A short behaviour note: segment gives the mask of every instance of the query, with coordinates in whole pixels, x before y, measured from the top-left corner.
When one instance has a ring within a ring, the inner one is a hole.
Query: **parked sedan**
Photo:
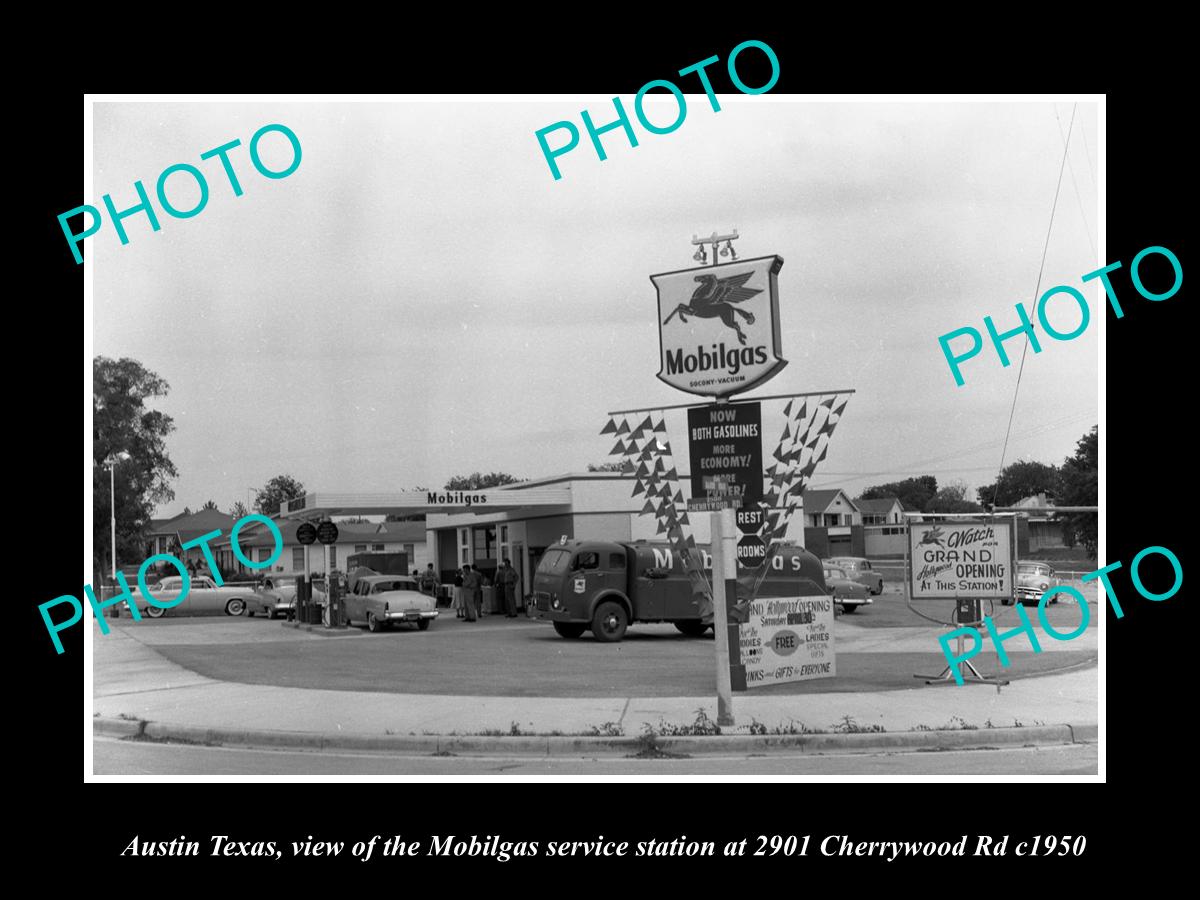
[[[270,620],[280,616],[291,616],[295,613],[297,585],[297,575],[274,575],[265,577],[260,587],[256,589],[256,603]],[[324,591],[315,583],[311,594],[314,602],[321,605],[325,603]]]
[[[181,602],[166,609],[147,603],[140,606],[142,612],[153,619],[169,613],[174,616],[209,615],[222,612],[231,616],[241,616],[245,614],[249,603],[256,598],[250,585],[237,586],[227,585],[218,587],[208,576],[191,576],[189,590]],[[153,596],[160,601],[172,601],[179,597],[182,591],[182,579],[179,575],[162,578],[156,585],[148,585]]]
[[[1043,593],[1058,582],[1054,568],[1047,563],[1031,561],[1022,561],[1018,563],[1016,591],[1017,598],[1024,606],[1031,603],[1037,604],[1040,600]],[[1057,603],[1057,596],[1053,596],[1048,602],[1052,604]],[[1001,604],[1009,605],[1010,600],[1004,599]]]
[[[435,598],[421,592],[416,580],[409,576],[374,575],[358,578],[352,590],[346,594],[345,608],[348,625],[355,622],[365,623],[370,632],[377,632],[398,623],[413,623],[421,630],[427,630],[432,622],[438,615]]]
[[[866,586],[871,594],[878,595],[883,592],[883,582],[882,575],[873,569],[869,560],[865,558],[853,557],[833,557],[828,562],[841,568],[850,579]]]
[[[846,572],[841,567],[828,564],[824,564],[824,579],[829,592],[837,603],[841,605],[845,613],[854,613],[860,605],[868,605],[873,602],[867,588],[860,583],[849,578]]]

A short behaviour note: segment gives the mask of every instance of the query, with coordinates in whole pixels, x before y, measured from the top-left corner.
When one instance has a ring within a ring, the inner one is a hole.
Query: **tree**
[[[351,517],[340,518],[339,521],[342,524],[370,524],[370,520],[361,516],[349,516]]]
[[[216,503],[211,498],[205,502],[201,508],[201,510],[217,510],[218,508]]]
[[[237,520],[244,518],[249,512],[246,507],[245,504],[240,501],[236,501],[230,508],[230,516]]]
[[[588,472],[623,472],[627,470],[623,462],[606,462],[599,464],[588,464],[587,469]]]
[[[883,499],[898,498],[907,510],[925,511],[927,505],[938,492],[937,479],[930,474],[917,477],[906,479],[902,481],[869,487],[861,494],[861,499]]]
[[[305,492],[303,484],[288,474],[284,474],[273,477],[265,484],[263,488],[256,491],[255,502],[255,509],[258,513],[269,516],[277,514],[280,510],[283,501],[297,499],[304,496]]]
[[[1098,427],[1094,425],[1089,432],[1079,439],[1074,455],[1066,459],[1060,471],[1061,479],[1060,504],[1067,506],[1095,506],[1098,502]],[[1062,524],[1064,538],[1070,547],[1081,543],[1090,555],[1095,555],[1097,548],[1098,513],[1094,512],[1061,513],[1056,517]]]
[[[469,475],[463,476],[455,476],[449,479],[445,486],[445,490],[476,490],[521,482],[523,480],[505,473],[497,472],[482,474],[478,471]]]
[[[943,486],[927,504],[925,512],[954,513],[970,513],[983,511],[983,506],[967,498],[968,487],[963,481],[957,481]]]
[[[1033,461],[1019,461],[1004,468],[997,482],[992,484],[981,486],[978,490],[979,501],[989,510],[994,506],[1011,506],[1023,499],[1044,492],[1051,500],[1060,494],[1060,472],[1056,466]]]
[[[93,362],[93,544],[98,571],[106,571],[111,563],[110,519],[114,510],[110,502],[110,484],[115,494],[118,562],[140,560],[144,555],[143,539],[155,506],[175,499],[169,482],[179,474],[167,453],[165,439],[174,429],[172,417],[146,406],[147,399],[166,396],[170,387],[166,381],[131,358],[112,359],[97,355]],[[110,476],[109,465],[116,465]]]

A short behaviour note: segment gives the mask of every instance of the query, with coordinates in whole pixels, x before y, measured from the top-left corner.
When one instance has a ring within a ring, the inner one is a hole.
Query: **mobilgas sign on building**
[[[674,387],[693,394],[722,397],[748,390],[770,379],[788,363],[781,356],[781,345],[777,277],[784,260],[777,255],[730,263],[671,272],[650,276],[658,292],[661,367],[658,378]]]

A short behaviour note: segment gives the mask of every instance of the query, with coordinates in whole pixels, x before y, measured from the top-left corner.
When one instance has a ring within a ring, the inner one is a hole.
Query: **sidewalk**
[[[481,736],[456,743],[457,748],[482,752],[500,742],[515,750],[515,735],[624,735],[624,745],[644,734],[647,725],[663,733],[663,727],[694,724],[699,709],[716,721],[715,697],[601,698],[481,697],[322,690],[228,683],[201,676],[171,662],[128,634],[116,630],[95,642],[94,707],[104,733],[272,746],[410,748],[444,747],[430,736]],[[767,736],[742,739],[760,742],[763,748],[862,749],[884,747],[933,748],[1095,740],[1098,711],[1095,667],[1018,681],[1001,688],[971,683],[897,691],[764,696],[751,693],[733,695],[736,727],[722,729],[724,734],[747,735],[753,722],[779,734],[809,732],[860,732],[877,725],[884,734],[840,733],[791,739]],[[687,742],[708,742],[712,748],[733,746],[720,737],[687,738]],[[538,753],[547,741],[525,741]]]

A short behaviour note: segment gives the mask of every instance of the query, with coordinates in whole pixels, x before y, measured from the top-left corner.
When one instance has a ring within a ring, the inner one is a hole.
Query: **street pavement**
[[[124,777],[150,775],[251,776],[255,775],[492,777],[585,776],[627,778],[655,778],[689,776],[735,776],[930,775],[973,777],[983,773],[1020,776],[1041,775],[1095,775],[1097,767],[1096,743],[1043,747],[944,752],[805,755],[782,754],[749,759],[745,756],[709,756],[687,759],[666,758],[644,759],[616,756],[568,759],[491,756],[409,756],[338,752],[321,753],[183,745],[98,738],[93,742],[95,773],[100,776]]]
[[[715,721],[712,640],[686,639],[667,626],[639,629],[646,637],[613,645],[560,639],[542,622],[488,618],[475,625],[441,620],[428,632],[409,631],[370,635],[357,630],[311,633],[262,619],[229,619],[136,621],[110,619],[111,634],[94,633],[94,711],[106,719],[135,719],[170,725],[285,735],[612,734],[641,735],[647,725],[658,730],[695,723],[698,709]],[[900,672],[894,689],[837,690],[839,678],[734,695],[734,714],[741,734],[754,722],[768,729],[833,731],[881,728],[889,732],[1068,724],[1094,726],[1098,719],[1097,685],[1095,628],[1071,643],[1043,641],[1045,652],[1035,659],[1065,666],[1083,656],[1083,664],[1054,675],[1019,679],[1000,689],[980,684],[927,686],[911,677],[910,654],[920,652],[926,670],[939,671],[942,657],[927,650],[939,632],[931,628],[864,629],[843,618],[835,623],[839,674],[859,657]],[[488,686],[501,672],[517,672],[516,692],[498,697]],[[440,692],[416,691],[409,675],[418,669],[440,684]],[[587,672],[593,692],[581,696],[569,674]],[[640,680],[614,681],[616,674],[640,668]],[[236,679],[245,672],[270,673],[258,682]],[[686,663],[697,667],[684,677],[674,671]],[[668,694],[653,693],[662,682],[673,686]]]

